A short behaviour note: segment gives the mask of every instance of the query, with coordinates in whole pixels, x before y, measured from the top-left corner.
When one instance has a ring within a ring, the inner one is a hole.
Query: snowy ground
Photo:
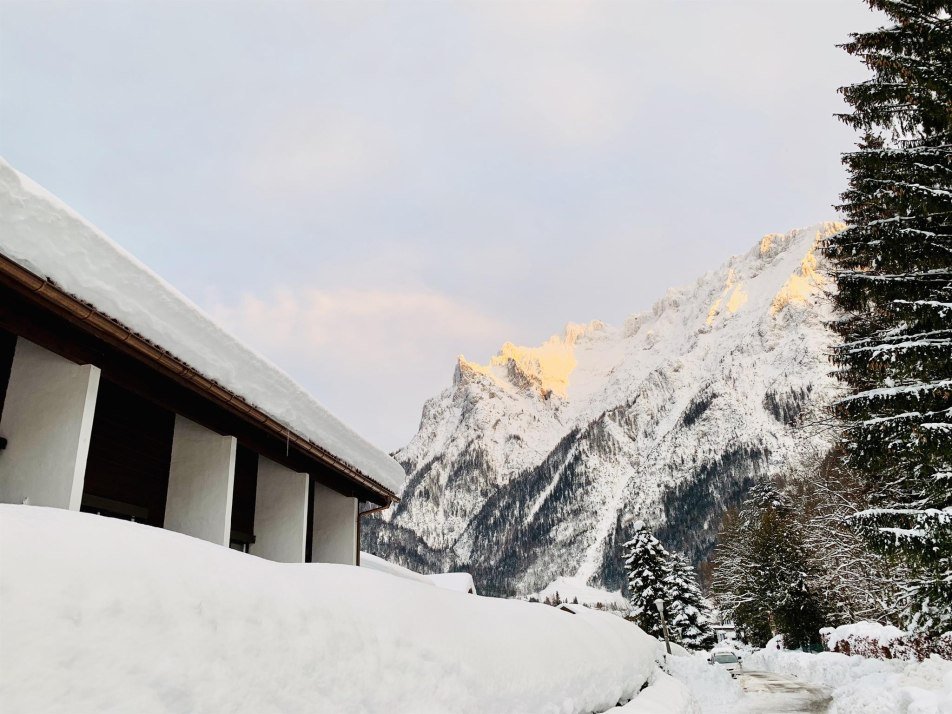
[[[696,711],[702,714],[783,714],[826,712],[830,701],[830,693],[827,689],[781,674],[758,671],[746,671],[735,679],[724,668],[708,664],[705,653],[686,656],[671,656],[667,658],[667,668],[675,679],[686,685],[697,705]]]
[[[744,665],[751,669],[761,669],[787,675],[799,681],[827,688],[832,698],[829,709],[830,714],[952,714],[952,662],[934,656],[923,662],[896,660],[879,660],[828,652],[813,654],[797,652],[761,650],[747,658]]]
[[[803,712],[826,712],[830,714],[952,714],[952,662],[933,657],[924,662],[884,661],[831,653],[814,654],[771,650],[762,650],[744,657],[744,672],[734,679],[723,669],[708,664],[704,656],[668,657],[668,667],[673,676],[687,685],[700,707],[701,714],[763,714]]]
[[[670,714],[674,712],[681,712],[685,714],[696,714],[701,711],[697,701],[685,687],[676,679],[660,671],[656,671],[650,681],[650,686],[641,692],[636,699],[626,705],[611,709],[608,714]]]
[[[805,713],[820,712],[828,712],[831,700],[830,691],[826,688],[785,675],[771,672],[755,671],[747,671],[737,677],[738,682],[744,691],[744,695],[736,706],[726,711],[750,714],[771,714],[775,712]]]
[[[0,699],[3,711],[17,714],[130,712],[331,713],[587,714],[606,711],[635,696],[624,713],[664,711],[668,714],[697,711],[681,685],[656,673],[657,641],[615,616],[582,609],[575,615],[539,604],[467,595],[366,568],[335,565],[273,563],[169,531],[76,512],[18,505],[0,505]]]

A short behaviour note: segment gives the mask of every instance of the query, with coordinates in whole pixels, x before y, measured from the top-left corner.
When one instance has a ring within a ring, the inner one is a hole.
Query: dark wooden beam
[[[368,482],[355,480],[354,475],[315,455],[314,450],[302,448],[300,437],[290,433],[282,433],[271,425],[267,428],[260,418],[254,418],[239,406],[224,404],[211,393],[197,389],[195,385],[144,359],[124,343],[115,344],[70,315],[38,303],[25,291],[9,284],[0,270],[0,329],[24,338],[77,363],[97,365],[107,378],[136,394],[219,433],[235,436],[241,444],[274,461],[296,471],[310,474],[311,478],[343,494],[378,503],[389,503],[395,497],[380,486],[374,487]]]

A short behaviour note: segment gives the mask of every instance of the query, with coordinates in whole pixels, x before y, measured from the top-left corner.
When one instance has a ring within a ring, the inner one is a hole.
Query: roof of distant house
[[[432,574],[425,576],[437,586],[446,589],[466,593],[476,594],[475,584],[471,574],[464,572],[452,572],[454,573],[436,574]]]

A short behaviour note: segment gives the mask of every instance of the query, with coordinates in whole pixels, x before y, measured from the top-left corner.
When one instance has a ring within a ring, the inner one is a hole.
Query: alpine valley
[[[827,222],[809,228],[765,236],[752,249],[686,287],[670,290],[650,311],[632,315],[619,328],[603,324],[571,325],[539,347],[521,347],[508,343],[485,365],[458,359],[452,386],[425,403],[418,433],[396,456],[408,474],[400,503],[383,516],[365,520],[361,548],[424,573],[469,569],[484,594],[525,596],[554,582],[612,590],[624,588],[620,549],[636,520],[645,520],[668,549],[684,552],[696,565],[709,557],[724,510],[738,503],[759,477],[797,467],[827,447],[814,404],[827,403],[835,386],[827,356],[832,337],[824,324],[833,318],[818,243],[844,226]]]

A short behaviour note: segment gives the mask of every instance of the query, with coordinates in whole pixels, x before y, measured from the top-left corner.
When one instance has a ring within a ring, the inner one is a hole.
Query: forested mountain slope
[[[400,503],[382,518],[365,523],[362,548],[422,571],[470,568],[483,592],[509,595],[535,592],[559,576],[573,576],[609,589],[621,588],[620,548],[635,521],[644,519],[669,549],[684,551],[696,564],[708,555],[724,509],[737,502],[759,475],[796,466],[824,446],[821,430],[801,426],[814,404],[824,404],[833,385],[827,355],[831,338],[823,323],[831,316],[817,243],[843,226],[828,222],[788,233],[767,235],[746,254],[735,257],[686,288],[672,289],[648,312],[631,315],[620,328],[603,324],[573,325],[537,348],[507,344],[485,365],[458,359],[452,386],[425,404],[418,433],[396,456],[409,474]]]

